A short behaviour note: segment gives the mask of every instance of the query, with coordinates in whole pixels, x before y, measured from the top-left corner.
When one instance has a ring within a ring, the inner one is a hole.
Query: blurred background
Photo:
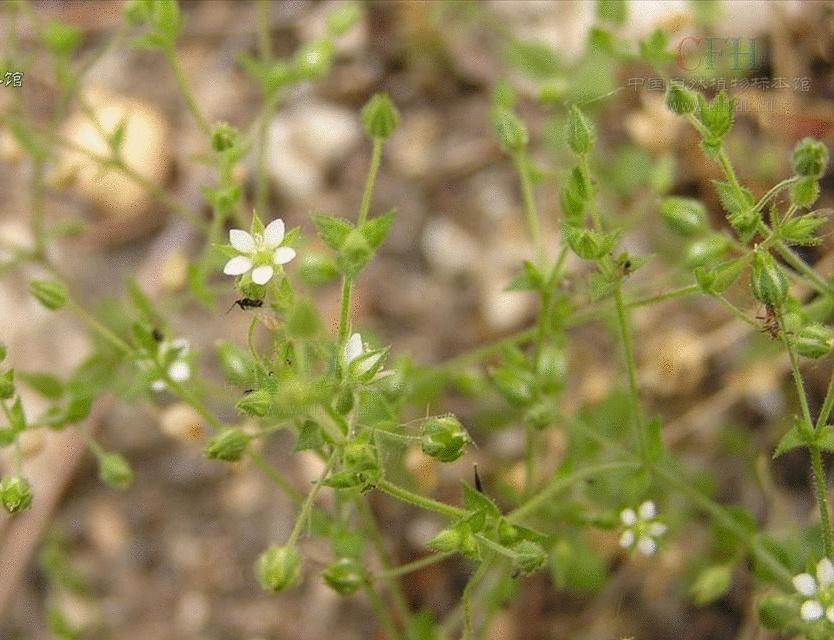
[[[724,223],[710,180],[719,176],[684,121],[665,110],[662,80],[650,67],[610,45],[606,33],[631,50],[660,27],[676,57],[669,71],[709,94],[725,86],[739,101],[739,115],[728,144],[742,181],[758,195],[790,173],[790,151],[797,140],[810,135],[834,144],[834,2],[628,2],[624,18],[601,15],[594,1],[369,1],[361,23],[337,41],[335,62],[328,76],[287,91],[263,128],[269,197],[265,220],[281,217],[316,243],[311,211],[354,217],[371,153],[357,113],[373,92],[388,91],[401,113],[401,126],[386,146],[373,211],[398,208],[398,217],[380,256],[359,280],[353,323],[419,363],[436,363],[532,325],[536,299],[504,288],[532,252],[524,230],[517,176],[494,138],[488,115],[494,93],[512,86],[531,135],[540,210],[550,256],[558,250],[558,189],[571,161],[562,135],[567,103],[579,103],[596,119],[600,142],[593,161],[606,207],[627,223],[626,247],[635,254],[655,254],[632,286],[652,292],[691,282],[678,259],[685,247],[657,223],[657,200],[664,192],[699,197],[708,205],[716,229]],[[253,578],[252,562],[271,541],[287,536],[296,509],[255,469],[206,461],[201,454],[202,420],[186,406],[164,396],[157,401],[97,403],[88,427],[133,463],[137,481],[123,493],[104,487],[73,431],[28,436],[23,449],[37,499],[33,511],[14,520],[0,519],[0,640],[62,637],[177,640],[382,638],[361,595],[344,601],[311,575],[300,588],[276,597],[264,593]],[[21,87],[0,86],[0,114],[24,109],[44,127],[56,111],[55,74],[34,35],[33,23],[60,19],[84,33],[79,59],[91,62],[81,90],[103,125],[113,128],[127,116],[123,155],[134,171],[168,196],[68,151],[49,158],[43,196],[46,224],[63,236],[49,250],[84,302],[110,318],[127,276],[135,276],[170,315],[173,332],[192,341],[201,375],[220,380],[212,350],[219,339],[246,344],[246,314],[224,312],[236,297],[228,280],[216,279],[214,310],[191,301],[187,264],[200,249],[200,235],[171,203],[206,217],[209,209],[200,189],[213,181],[200,156],[205,144],[160,54],[109,43],[124,24],[122,3],[115,1],[5,3],[0,9],[2,53],[8,70],[25,69]],[[680,454],[714,482],[717,497],[771,522],[806,521],[813,508],[804,456],[789,454],[770,465],[768,453],[789,422],[793,398],[784,386],[786,367],[773,345],[703,298],[642,310],[634,316],[647,406],[665,416],[665,433]],[[693,603],[691,558],[707,534],[697,521],[651,561],[624,562],[610,533],[589,533],[575,559],[518,582],[483,634],[487,639],[693,639],[770,638],[757,628],[752,577],[737,569],[730,588],[709,603]],[[91,352],[85,332],[68,314],[50,314],[27,295],[26,282],[45,273],[17,257],[16,249],[32,245],[33,165],[7,125],[0,128],[0,333],[16,369],[66,375]],[[260,114],[263,96],[239,63],[241,54],[258,54],[256,2],[181,1],[186,26],[177,46],[187,76],[206,118],[246,128]],[[507,428],[465,395],[451,392],[437,408],[465,415],[479,445],[472,455],[440,469],[420,455],[403,460],[423,491],[455,501],[459,477],[469,477],[473,459],[495,486],[522,482],[523,430]],[[598,323],[573,330],[568,348],[571,377],[563,411],[606,405],[619,380],[620,359],[606,326]],[[324,33],[327,15],[338,2],[267,2],[270,46],[279,59]],[[455,560],[417,572],[404,581],[410,603],[441,618],[455,606],[470,571],[465,561]],[[401,564],[419,557],[435,526],[433,520],[376,495],[373,507],[386,526],[390,551]],[[289,455],[293,438],[280,433],[264,452],[303,489],[319,474],[316,459]],[[98,153],[107,148],[87,116],[71,104],[55,127],[64,138]],[[802,254],[826,276],[834,272],[829,234],[823,244]],[[317,301],[332,327],[338,313],[338,284],[317,289]],[[811,395],[823,392],[831,367],[824,361],[807,369]],[[564,443],[555,429],[543,454],[548,468],[558,462]],[[310,574],[329,558],[326,546],[305,545]],[[256,158],[248,159],[239,176],[249,197],[255,190]],[[834,186],[830,171],[821,184],[820,208],[833,206]],[[37,416],[47,401],[24,390],[27,412]],[[229,418],[237,390],[217,385]],[[581,283],[582,264],[570,267]]]

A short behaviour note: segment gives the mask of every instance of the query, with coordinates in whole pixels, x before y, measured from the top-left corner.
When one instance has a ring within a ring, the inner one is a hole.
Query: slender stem
[[[322,473],[307,496],[303,504],[300,512],[294,526],[288,539],[287,546],[294,546],[306,524],[313,507],[315,499],[322,487],[323,483],[337,459],[338,451],[334,451],[328,460]]]
[[[754,211],[761,211],[765,205],[781,191],[798,181],[798,177],[795,176],[781,181],[775,185],[767,192],[759,200],[754,207]]]
[[[119,350],[126,354],[132,353],[133,349],[130,345],[119,337],[85,309],[79,305],[74,300],[70,299],[67,302],[67,307],[96,332],[104,338]]]
[[[211,135],[211,128],[200,108],[183,70],[175,49],[173,45],[163,47],[163,52],[173,72],[180,91],[183,96],[192,115],[201,130],[207,137]]]
[[[412,573],[443,561],[448,558],[453,556],[454,552],[443,552],[429,555],[403,565],[380,572],[376,577],[382,579],[389,577],[398,577]]]
[[[270,0],[258,0],[257,9],[257,21],[258,43],[259,54],[262,60],[271,60],[272,56],[272,50],[270,33],[271,21],[270,10],[271,4]]]
[[[817,444],[813,443],[808,446],[811,462],[815,496],[822,526],[822,533],[825,552],[827,557],[834,557],[834,530],[831,519],[828,501],[827,481],[820,448]],[[810,429],[814,423],[811,417],[807,396],[794,345],[788,338],[784,329],[784,324],[780,315],[779,319],[780,331],[784,345],[788,352],[790,360],[792,374],[799,399],[803,418]]]
[[[401,501],[426,510],[432,511],[451,518],[458,518],[467,514],[467,511],[420,495],[393,483],[384,478],[378,481],[376,488]]]
[[[368,583],[364,587],[376,615],[380,623],[384,629],[390,640],[395,640],[400,637],[393,620],[382,599],[372,584]]]
[[[723,507],[710,499],[702,493],[682,475],[655,465],[654,472],[667,483],[688,497],[693,503],[732,533],[742,542],[748,545],[752,554],[775,575],[785,588],[792,589],[792,575],[788,570],[761,542],[757,536],[751,537],[750,531],[744,526]]]
[[[696,284],[691,284],[656,295],[640,298],[627,302],[626,306],[632,308],[651,305],[686,296],[700,292],[700,287]]]
[[[815,425],[815,429],[818,430],[824,427],[827,422],[832,410],[834,407],[834,373],[832,373],[824,400]]]
[[[781,240],[776,240],[775,246],[786,262],[798,272],[804,275],[811,281],[810,283],[818,292],[829,295],[834,291],[831,285],[789,247]]]
[[[356,495],[356,503],[365,528],[368,534],[377,556],[382,564],[385,571],[377,575],[379,579],[383,580],[391,593],[398,612],[407,628],[410,624],[411,612],[399,581],[393,576],[386,572],[392,568],[392,562],[384,541],[376,518],[370,506],[364,496]]]
[[[352,290],[353,283],[351,278],[347,276],[343,276],[342,283],[342,288],[340,304],[340,316],[338,337],[339,339],[339,345],[343,348],[347,341],[350,330],[350,314]]]
[[[361,226],[366,222],[370,207],[371,201],[373,195],[376,178],[380,167],[382,151],[384,140],[381,138],[374,138],[373,145],[372,155],[369,172],[367,176],[362,198],[358,217],[357,226]]]
[[[522,150],[512,156],[521,182],[521,190],[527,227],[535,249],[538,265],[544,264],[545,260],[538,214],[534,194],[530,165],[526,152]]]
[[[280,472],[267,462],[265,458],[259,453],[249,451],[248,456],[255,466],[256,466],[288,497],[296,504],[299,505],[303,502],[303,496]]]
[[[613,471],[640,468],[640,463],[634,460],[618,461],[602,463],[582,468],[567,475],[554,477],[546,487],[510,513],[505,517],[511,522],[519,522],[528,516],[534,513],[548,503],[558,494],[569,489],[578,482],[609,471]]]
[[[625,356],[625,362],[628,375],[630,393],[629,394],[633,425],[637,435],[638,445],[641,456],[645,455],[646,451],[645,431],[640,404],[637,376],[637,369],[630,323],[622,292],[621,281],[618,282],[614,290],[614,296],[617,313],[617,319],[622,337]]]
[[[462,636],[462,640],[472,640],[474,631],[473,622],[472,599],[472,593],[474,589],[487,573],[491,563],[491,559],[484,559],[467,583],[464,589],[462,597],[464,626]]]

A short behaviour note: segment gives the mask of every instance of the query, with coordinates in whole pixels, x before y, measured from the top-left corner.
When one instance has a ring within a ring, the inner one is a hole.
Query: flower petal
[[[624,548],[631,548],[635,541],[635,535],[632,530],[628,529],[623,532],[619,539],[619,545]]]
[[[150,386],[153,391],[160,392],[164,391],[167,387],[167,384],[163,380],[159,379],[151,382]]]
[[[176,382],[182,382],[189,379],[191,374],[191,370],[189,364],[184,361],[178,360],[171,364],[168,369],[168,374],[171,379]]]
[[[645,501],[639,506],[638,511],[639,517],[644,520],[648,520],[654,518],[656,515],[656,507],[654,501]]]
[[[364,350],[360,333],[353,333],[350,337],[345,347],[344,360],[345,365],[349,365],[352,361],[361,356]]]
[[[278,247],[274,254],[274,263],[280,265],[286,264],[295,258],[296,252],[293,248],[289,247]]]
[[[251,234],[241,229],[231,229],[229,235],[230,243],[234,248],[242,253],[252,253],[255,249],[255,240]]]
[[[241,275],[249,271],[252,267],[252,262],[248,257],[242,256],[236,256],[229,260],[224,267],[224,274],[235,276]]]
[[[178,349],[181,356],[187,354],[190,348],[190,344],[188,340],[184,338],[177,338],[170,341],[170,349]]]
[[[643,555],[647,556],[651,556],[656,552],[657,546],[655,540],[648,536],[640,536],[640,537],[637,543],[637,548]]]
[[[659,537],[663,535],[667,532],[668,528],[666,524],[659,522],[653,522],[648,526],[647,530],[649,534],[654,537]]]
[[[807,600],[801,605],[800,614],[803,621],[809,622],[817,620],[822,617],[824,612],[822,604],[815,600]]]
[[[262,285],[266,284],[273,277],[274,271],[272,266],[267,265],[256,267],[252,272],[252,280],[255,284]]]
[[[823,558],[817,565],[816,571],[817,579],[821,587],[826,587],[834,583],[834,564],[832,564],[831,560],[827,558]]]
[[[271,249],[279,246],[284,239],[285,231],[285,225],[282,219],[276,219],[268,224],[264,231],[264,242],[267,247]]]
[[[630,508],[627,508],[620,512],[620,518],[623,524],[627,526],[633,526],[637,521],[637,516],[634,510]]]
[[[814,577],[807,573],[802,573],[793,577],[792,582],[797,591],[801,594],[808,597],[812,596],[816,593],[817,587]]]

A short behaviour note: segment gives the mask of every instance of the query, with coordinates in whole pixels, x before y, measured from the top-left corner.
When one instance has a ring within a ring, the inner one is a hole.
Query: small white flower
[[[187,340],[180,338],[169,341],[164,341],[160,342],[156,357],[156,367],[163,367],[169,353],[174,350],[178,351],[175,359],[168,365],[166,370],[167,376],[171,381],[179,383],[188,380],[191,376],[191,367],[186,359],[190,346]],[[151,389],[158,392],[164,391],[168,386],[166,380],[159,378],[154,380],[150,383]]]
[[[276,219],[269,223],[262,234],[257,233],[253,235],[246,231],[239,229],[232,229],[229,233],[230,245],[241,254],[232,258],[224,265],[224,273],[228,275],[239,276],[251,271],[252,282],[259,285],[263,285],[270,281],[275,272],[274,265],[283,265],[294,259],[296,255],[295,250],[290,247],[280,246],[284,239],[285,233],[285,226],[282,219]]]
[[[667,526],[663,523],[655,520],[657,513],[655,503],[651,501],[644,501],[637,509],[629,508],[623,509],[620,513],[620,520],[625,527],[619,539],[619,546],[630,550],[634,548],[644,555],[650,556],[657,552],[657,539],[667,532]]]
[[[819,620],[825,616],[830,622],[834,623],[834,565],[829,558],[822,558],[816,566],[816,577],[808,573],[802,573],[793,577],[792,582],[798,593],[807,598],[800,607],[800,616],[804,622],[811,622]]]
[[[345,346],[344,353],[344,358],[343,360],[345,367],[358,358],[364,353],[364,347],[360,333],[353,333],[348,340]]]

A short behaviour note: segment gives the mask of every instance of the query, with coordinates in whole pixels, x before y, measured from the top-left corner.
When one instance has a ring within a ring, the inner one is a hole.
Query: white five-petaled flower
[[[666,533],[668,527],[656,519],[656,507],[654,501],[644,501],[637,509],[627,508],[620,513],[620,519],[625,528],[620,537],[619,542],[620,546],[627,549],[635,548],[644,555],[649,556],[653,555],[657,549],[657,539]]]
[[[224,267],[224,274],[235,276],[243,275],[251,270],[251,279],[255,284],[263,285],[270,281],[275,272],[274,265],[283,265],[293,260],[296,255],[295,250],[290,247],[280,246],[284,239],[285,233],[285,226],[282,219],[275,219],[267,225],[262,234],[258,233],[252,234],[240,229],[231,229],[229,235],[230,245],[241,254],[229,259]]]
[[[807,622],[819,620],[825,616],[830,622],[834,623],[834,565],[829,558],[824,558],[816,565],[816,578],[809,573],[795,575],[792,581],[799,594],[809,598],[802,603],[800,610],[800,617]]]
[[[168,378],[175,382],[183,382],[189,379],[191,375],[191,366],[185,358],[187,355],[190,347],[188,341],[182,338],[178,338],[170,341],[163,341],[159,344],[159,348],[157,354],[157,361],[163,366],[167,359],[168,354],[177,349],[175,359],[168,364],[166,371]],[[163,378],[159,378],[152,381],[150,385],[153,390],[159,392],[164,391],[167,387],[167,383]]]

